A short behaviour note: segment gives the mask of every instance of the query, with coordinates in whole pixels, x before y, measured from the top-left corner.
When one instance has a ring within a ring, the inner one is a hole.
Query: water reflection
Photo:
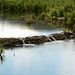
[[[3,64],[4,60],[5,62],[5,57],[6,56],[2,55],[1,54],[0,59],[1,64]]]
[[[0,21],[0,37],[24,37],[29,36],[42,35],[46,35],[54,33],[59,33],[63,31],[61,28],[57,27],[52,27],[47,24],[43,24],[43,23],[36,20],[35,19],[35,23],[30,26],[25,25],[27,24],[20,23],[20,21],[16,18],[7,18],[7,16],[2,17],[4,16],[0,16],[1,20]],[[9,16],[9,15],[8,14],[8,16]]]

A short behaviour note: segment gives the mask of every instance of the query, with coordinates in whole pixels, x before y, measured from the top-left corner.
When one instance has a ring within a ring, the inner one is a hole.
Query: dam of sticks
[[[1,45],[6,48],[17,47],[27,46],[31,45],[35,45],[42,44],[42,43],[55,41],[62,40],[74,39],[75,37],[75,33],[67,32],[64,33],[63,31],[62,33],[58,33],[52,34],[45,36],[47,35],[35,36],[27,37],[23,38],[25,37],[21,38],[0,38],[0,45]]]

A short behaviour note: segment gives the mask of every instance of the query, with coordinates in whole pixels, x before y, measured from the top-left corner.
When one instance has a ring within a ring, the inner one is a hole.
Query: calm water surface
[[[1,39],[3,37],[25,37],[29,36],[42,35],[48,35],[54,33],[58,33],[64,31],[60,28],[52,27],[48,26],[50,25],[44,24],[42,22],[38,22],[38,21],[31,25],[32,26],[28,26],[25,24],[19,23],[15,23],[15,22],[11,20],[12,21],[5,21],[1,20],[0,23],[0,35]]]
[[[75,41],[73,40],[68,40],[66,41],[60,41],[48,43],[46,43],[42,45],[28,47],[24,47],[20,48],[9,49],[5,51],[5,56],[4,60],[0,65],[0,75],[75,75]]]

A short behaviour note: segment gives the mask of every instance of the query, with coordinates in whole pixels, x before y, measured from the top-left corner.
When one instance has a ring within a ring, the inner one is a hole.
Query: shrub
[[[75,33],[75,11],[71,12],[73,13],[66,13],[65,20],[65,27],[71,31]]]
[[[72,12],[72,5],[66,4],[64,7],[65,12]]]
[[[59,13],[57,9],[52,9],[51,12],[52,18],[53,16],[58,17],[59,15]]]
[[[46,15],[46,13],[44,12],[39,16],[43,19],[44,19]]]
[[[62,7],[59,11],[59,16],[62,17],[64,16],[64,9]]]

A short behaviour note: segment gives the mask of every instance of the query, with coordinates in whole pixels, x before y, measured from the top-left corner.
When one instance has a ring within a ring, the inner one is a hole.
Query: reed
[[[3,53],[4,54],[5,51],[4,50],[3,46],[1,44],[0,46],[0,57]]]

